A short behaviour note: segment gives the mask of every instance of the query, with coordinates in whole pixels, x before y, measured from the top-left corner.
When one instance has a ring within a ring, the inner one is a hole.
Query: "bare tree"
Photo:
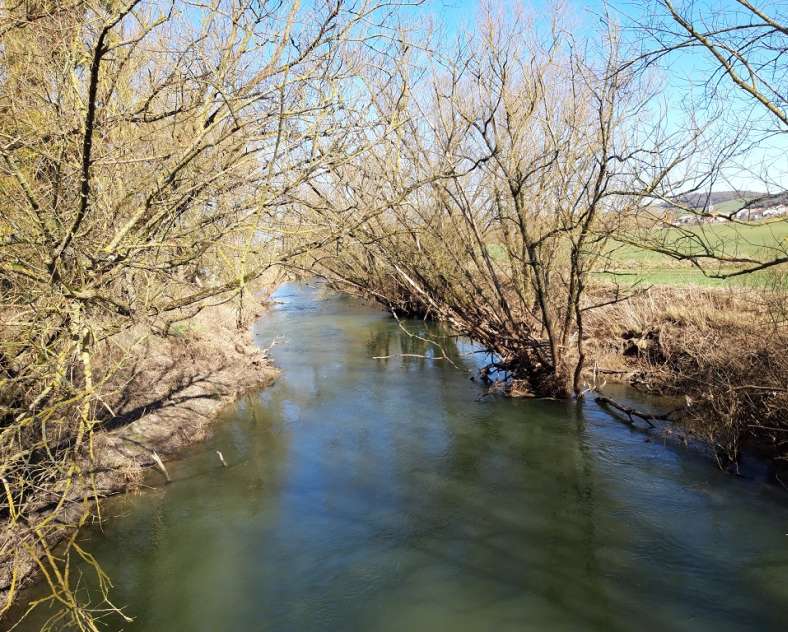
[[[87,519],[97,494],[91,468],[93,431],[109,409],[107,388],[122,358],[107,363],[105,352],[116,333],[135,325],[155,328],[200,309],[211,297],[243,296],[244,288],[267,269],[336,238],[324,233],[314,240],[303,226],[297,248],[288,250],[282,236],[291,193],[366,147],[350,141],[361,136],[348,125],[366,126],[345,98],[355,87],[359,52],[390,36],[391,4],[366,1],[325,0],[313,3],[219,0],[197,3],[180,0],[90,0],[21,2],[7,0],[0,5],[0,185],[3,194],[0,203],[0,407],[0,517],[4,522],[3,554],[33,556],[52,589],[51,599],[60,603],[79,629],[96,629],[92,616],[75,597],[68,569],[71,556],[93,560],[71,537],[58,557],[49,552],[52,541]],[[20,583],[15,564],[8,585],[7,609]]]
[[[605,33],[605,49],[592,53],[560,27],[560,13],[545,25],[523,15],[509,22],[489,11],[483,15],[479,36],[462,41],[450,52],[432,56],[404,49],[381,76],[377,99],[371,105],[389,124],[372,152],[333,171],[334,181],[310,189],[307,203],[332,231],[343,225],[348,238],[335,252],[320,251],[316,263],[326,274],[377,298],[396,310],[434,316],[493,351],[499,359],[489,368],[506,371],[516,389],[542,396],[566,397],[581,391],[584,364],[584,314],[623,296],[614,286],[589,292],[590,281],[615,220],[639,199],[629,193],[639,154],[622,133],[641,105],[630,81],[614,70],[619,62],[615,32]],[[362,209],[362,223],[352,209]]]

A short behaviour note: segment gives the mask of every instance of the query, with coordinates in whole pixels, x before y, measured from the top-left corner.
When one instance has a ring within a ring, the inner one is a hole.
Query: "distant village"
[[[733,220],[750,222],[754,222],[779,217],[788,216],[788,203],[784,200],[777,204],[769,205],[760,205],[754,204],[740,209],[734,212],[717,212],[713,203],[704,209],[698,209],[698,213],[683,214],[675,219],[674,224],[685,225],[709,223],[721,223]]]

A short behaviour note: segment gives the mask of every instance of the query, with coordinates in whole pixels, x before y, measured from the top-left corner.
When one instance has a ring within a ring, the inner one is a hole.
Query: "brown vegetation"
[[[739,289],[666,288],[662,286],[598,315],[588,329],[595,341],[594,350],[599,367],[621,371],[636,386],[657,393],[675,395],[684,400],[681,414],[676,416],[677,428],[713,447],[721,466],[735,470],[743,450],[754,450],[772,461],[775,479],[781,482],[788,462],[788,387],[788,322],[785,318],[785,298],[783,294]]]

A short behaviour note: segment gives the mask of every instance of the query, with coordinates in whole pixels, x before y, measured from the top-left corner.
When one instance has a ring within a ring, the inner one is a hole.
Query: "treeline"
[[[438,318],[497,353],[496,369],[508,371],[515,391],[562,398],[578,395],[588,386],[583,374],[588,365],[586,321],[600,322],[614,305],[642,296],[648,288],[619,282],[607,271],[613,243],[635,245],[693,265],[707,275],[724,278],[768,269],[778,275],[788,253],[778,231],[756,256],[738,252],[746,237],[737,233],[740,222],[730,221],[733,230],[723,243],[713,235],[669,223],[662,211],[667,201],[693,215],[708,212],[689,203],[720,179],[752,142],[753,130],[731,126],[721,144],[716,113],[702,125],[698,114],[694,128],[672,132],[653,110],[654,95],[646,85],[651,76],[625,52],[621,31],[611,23],[583,43],[566,27],[567,15],[559,10],[549,16],[521,13],[504,17],[491,8],[481,14],[477,31],[450,46],[443,42],[432,51],[416,51],[404,42],[399,56],[377,62],[368,81],[377,86],[369,111],[381,120],[377,142],[366,153],[334,169],[306,192],[302,205],[327,234],[344,233],[341,246],[312,252],[314,268],[343,284],[375,298],[398,312]],[[777,117],[768,129],[784,133],[784,123]],[[786,46],[784,34],[768,44]],[[763,42],[775,30],[766,24]]]

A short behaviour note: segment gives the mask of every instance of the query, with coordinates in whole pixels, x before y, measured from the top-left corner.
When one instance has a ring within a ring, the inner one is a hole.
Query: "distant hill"
[[[775,194],[765,195],[748,200],[747,205],[750,206],[757,206],[765,208],[788,204],[788,191],[783,191],[785,192]]]
[[[707,193],[692,193],[676,197],[675,204],[693,209],[706,209],[712,205],[715,212],[725,214],[733,212],[746,207],[770,208],[779,205],[788,205],[788,191],[772,194],[754,191],[745,190],[743,191],[726,191]],[[670,203],[666,203],[662,206],[671,207]]]
[[[700,209],[708,207],[710,205],[718,206],[726,202],[741,201],[743,203],[747,201],[767,196],[767,193],[752,191],[724,191],[707,193],[700,192],[687,194],[676,198],[676,202],[682,205]]]

